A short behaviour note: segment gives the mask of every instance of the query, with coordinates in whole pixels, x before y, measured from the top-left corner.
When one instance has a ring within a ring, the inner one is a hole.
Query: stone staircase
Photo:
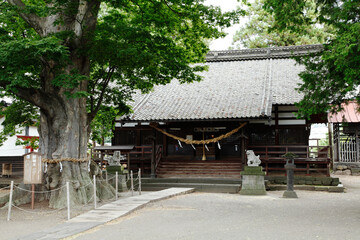
[[[142,178],[142,191],[157,191],[173,187],[182,188],[193,188],[197,191],[201,192],[224,193],[238,193],[240,189],[241,185],[241,179],[239,178],[234,179],[226,178],[157,178],[153,179],[149,178]]]
[[[233,161],[197,161],[162,161],[158,167],[156,173],[158,178],[220,178],[240,178],[240,172],[242,168],[241,163]]]

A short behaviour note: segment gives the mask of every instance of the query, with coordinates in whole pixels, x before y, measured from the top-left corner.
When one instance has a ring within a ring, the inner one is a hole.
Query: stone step
[[[222,170],[216,169],[187,169],[181,168],[183,169],[158,169],[157,173],[180,173],[184,172],[189,173],[207,173],[212,174],[212,173],[216,174],[227,173],[236,173],[240,174],[241,171],[237,169],[220,169]]]
[[[146,183],[142,184],[142,190],[145,191],[156,191],[174,187],[177,188],[185,188],[183,187],[190,188],[194,188],[196,192],[197,191],[202,192],[223,193],[238,193],[240,189],[241,184],[225,184],[205,183]]]
[[[222,178],[168,178],[170,179],[162,178],[142,178],[142,183],[198,183],[217,184],[241,184],[241,179],[237,178],[238,179]]]
[[[241,177],[239,172],[237,173],[221,173],[197,172],[188,173],[188,172],[168,172],[164,173],[159,173],[158,172],[157,177],[162,178],[204,178],[202,177],[211,178],[239,178]]]

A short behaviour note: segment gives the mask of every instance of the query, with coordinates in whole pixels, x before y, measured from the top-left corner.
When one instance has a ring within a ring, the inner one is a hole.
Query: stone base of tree
[[[264,178],[265,174],[262,170],[262,167],[258,166],[245,166],[245,170],[241,172],[242,180],[242,185],[241,189],[239,193],[242,195],[266,195],[265,183]]]

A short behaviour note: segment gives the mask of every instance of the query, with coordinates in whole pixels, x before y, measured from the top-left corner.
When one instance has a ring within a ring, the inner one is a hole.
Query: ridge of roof
[[[323,44],[316,44],[312,45],[290,46],[282,47],[260,48],[237,50],[231,50],[211,51],[207,53],[206,60],[208,62],[230,61],[249,60],[255,60],[271,58],[291,58],[289,57],[308,55],[309,53],[313,53],[320,52],[323,48]]]

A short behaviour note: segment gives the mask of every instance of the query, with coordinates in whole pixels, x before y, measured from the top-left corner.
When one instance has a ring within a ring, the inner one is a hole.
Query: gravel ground
[[[31,234],[51,227],[64,222],[67,220],[67,209],[57,210],[52,209],[48,207],[48,203],[49,202],[45,201],[40,203],[36,202],[34,208],[35,209],[31,209],[31,204],[29,204],[18,206],[22,209],[14,208],[13,206],[11,213],[11,220],[7,222],[8,211],[8,207],[4,207],[0,209],[0,229],[1,233],[0,238],[1,240],[10,239],[14,239],[18,237]],[[75,208],[71,208],[71,216],[72,218],[78,215],[93,209],[94,205],[91,202],[90,204]],[[130,196],[130,193],[121,193],[120,196],[125,197]],[[0,189],[0,195],[4,194],[7,192]],[[98,208],[105,203],[97,203]]]
[[[342,182],[347,189],[347,193],[336,193],[301,191],[297,191],[299,199],[285,199],[281,198],[283,191],[268,192],[268,196],[243,196],[236,194],[224,194],[196,193],[180,196],[154,203],[125,217],[120,218],[114,221],[69,239],[82,239],[86,240],[97,239],[145,239],[149,240],[170,239],[281,239],[359,239],[360,231],[359,225],[360,219],[360,177],[350,176],[340,176]],[[25,212],[18,209],[12,209],[11,221],[7,221],[7,208],[0,210],[0,229],[2,233],[0,239],[11,239],[36,232],[66,221],[67,215],[66,210],[55,211],[47,207],[47,203],[35,203],[35,209],[31,210],[29,205],[20,206],[25,210],[34,212]],[[93,208],[91,204],[78,210],[72,209],[72,217]]]
[[[360,231],[359,225],[360,219],[360,177],[342,176],[341,180],[348,189],[346,193],[338,193],[297,191],[299,199],[286,199],[282,198],[283,191],[268,192],[267,196],[243,196],[236,194],[223,194],[197,193],[180,196],[152,204],[130,215],[76,236],[68,239],[84,240],[101,239],[145,239],[149,240],[168,239],[252,239],[269,239],[273,240],[292,239],[296,240],[301,239],[307,240],[312,239],[359,239]]]

